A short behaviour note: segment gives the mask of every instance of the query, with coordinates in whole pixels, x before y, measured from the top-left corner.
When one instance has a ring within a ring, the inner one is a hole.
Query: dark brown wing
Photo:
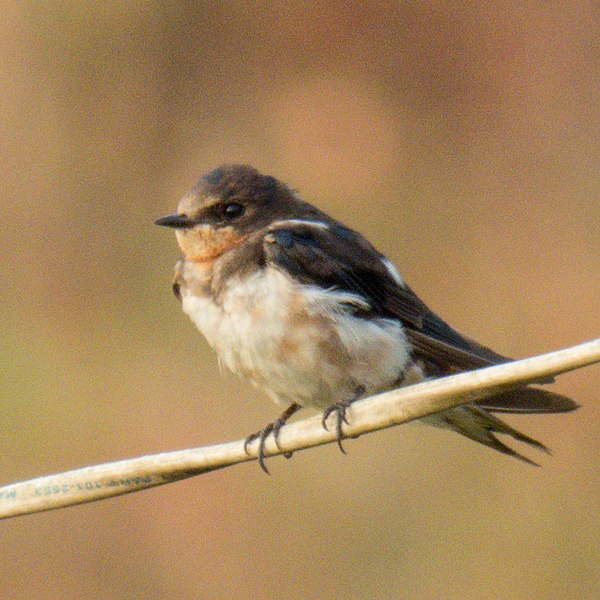
[[[279,268],[286,271],[299,281],[327,289],[335,289],[353,293],[364,299],[369,306],[368,310],[359,311],[358,315],[364,318],[384,317],[401,320],[413,345],[416,354],[425,359],[436,363],[441,371],[450,372],[462,371],[505,362],[510,360],[464,337],[433,313],[416,295],[409,287],[400,285],[387,266],[384,257],[371,246],[362,236],[336,223],[326,228],[302,222],[284,222],[270,229],[266,239],[270,241],[265,247],[269,260]]]
[[[368,318],[380,317],[398,319],[402,322],[413,349],[413,355],[431,368],[432,374],[442,375],[504,363],[512,360],[460,334],[431,311],[408,286],[400,284],[390,269],[384,257],[378,252],[359,234],[332,220],[322,223],[295,221],[282,222],[270,227],[264,238],[266,260],[303,283],[352,293],[361,297],[368,305],[369,309],[355,309],[357,317]],[[569,399],[542,390],[527,388],[513,393],[503,394],[481,402],[480,406],[491,410],[511,412],[542,412],[571,410],[577,406]]]

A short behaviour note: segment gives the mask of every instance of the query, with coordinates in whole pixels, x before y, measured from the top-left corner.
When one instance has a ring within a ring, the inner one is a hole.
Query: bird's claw
[[[265,445],[269,434],[273,435],[275,444],[278,450],[282,450],[279,441],[279,434],[281,429],[286,423],[290,416],[299,410],[300,406],[292,403],[280,417],[259,431],[248,436],[244,442],[244,450],[246,454],[250,454],[248,448],[249,444],[257,439],[259,440],[257,456],[259,465],[265,473],[270,474],[265,462]],[[284,452],[285,458],[291,458],[293,452]]]
[[[328,430],[327,421],[332,412],[336,414],[335,428],[338,447],[342,453],[347,454],[342,444],[342,440],[347,437],[343,432],[342,427],[343,423],[349,424],[347,417],[347,412],[352,403],[357,400],[363,395],[365,391],[364,387],[361,386],[356,389],[354,396],[349,399],[338,402],[327,408],[323,413],[322,424],[324,429]],[[349,436],[353,438],[358,436]]]
[[[341,401],[327,408],[323,413],[322,424],[325,429],[328,430],[327,421],[331,414],[335,413],[335,428],[338,447],[342,453],[347,454],[342,444],[342,440],[346,437],[343,432],[342,427],[343,423],[349,424],[346,414],[351,402],[352,401]]]

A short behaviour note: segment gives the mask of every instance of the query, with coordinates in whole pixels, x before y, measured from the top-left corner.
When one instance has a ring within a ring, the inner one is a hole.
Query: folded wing
[[[359,234],[334,221],[326,223],[294,220],[280,222],[270,227],[264,238],[265,260],[305,284],[352,293],[364,299],[369,308],[353,306],[357,316],[366,319],[380,317],[400,320],[412,345],[414,358],[423,361],[430,369],[433,375],[439,376],[503,363],[511,360],[464,336],[452,328],[430,310],[390,267],[390,263]],[[577,404],[568,398],[540,389],[525,386],[514,391],[502,393],[478,403],[481,408],[501,412],[564,412],[577,408]],[[539,383],[549,383],[550,379]]]

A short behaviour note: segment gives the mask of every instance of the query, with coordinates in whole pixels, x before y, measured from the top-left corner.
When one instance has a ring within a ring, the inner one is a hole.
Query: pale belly
[[[384,319],[362,319],[351,314],[349,303],[360,304],[360,299],[348,294],[297,285],[284,273],[267,268],[241,281],[236,282],[223,292],[218,303],[211,297],[191,294],[187,285],[182,286],[182,307],[216,351],[220,362],[234,372],[245,376],[254,384],[266,390],[275,401],[286,404],[291,402],[322,408],[353,397],[359,388],[367,394],[388,389],[397,383],[409,362],[408,345],[400,322]]]

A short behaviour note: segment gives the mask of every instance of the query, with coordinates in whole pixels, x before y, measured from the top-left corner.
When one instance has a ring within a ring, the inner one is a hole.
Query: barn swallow
[[[247,438],[246,443],[259,438],[259,463],[266,472],[264,442],[270,434],[275,438],[289,417],[302,407],[322,409],[324,427],[333,413],[340,449],[347,408],[359,398],[428,379],[507,362],[507,358],[457,332],[436,315],[414,293],[388,259],[375,249],[364,237],[307,202],[285,184],[246,165],[225,165],[204,175],[178,205],[177,213],[157,219],[155,224],[174,228],[183,258],[176,263],[173,289],[185,312],[215,350],[222,365],[245,377],[286,408],[281,417]],[[495,417],[492,412],[521,413],[550,413],[570,411],[578,407],[570,398],[525,385],[519,389],[426,417],[424,421],[456,432],[507,455],[535,464],[499,440],[495,434],[504,434],[544,451],[547,447]]]

